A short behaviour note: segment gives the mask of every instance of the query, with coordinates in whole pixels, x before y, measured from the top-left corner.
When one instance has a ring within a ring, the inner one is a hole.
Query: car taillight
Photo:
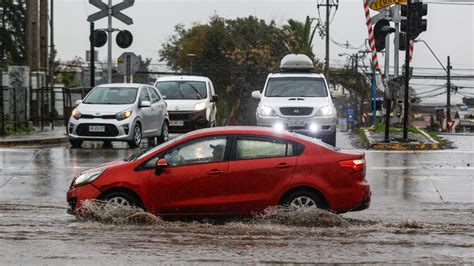
[[[339,164],[342,167],[349,173],[351,173],[361,171],[364,169],[365,165],[365,159],[355,159],[357,160],[352,160],[340,161]]]

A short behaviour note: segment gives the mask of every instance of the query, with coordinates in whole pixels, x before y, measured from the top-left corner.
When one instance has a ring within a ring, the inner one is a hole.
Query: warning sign
[[[377,11],[395,4],[407,5],[407,0],[373,0],[375,1],[371,1],[370,8]]]

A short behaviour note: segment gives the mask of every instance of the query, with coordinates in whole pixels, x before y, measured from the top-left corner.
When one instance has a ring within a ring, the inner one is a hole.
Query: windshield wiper
[[[199,91],[191,84],[189,84],[190,86],[196,93],[200,100],[201,99],[203,98]]]
[[[135,160],[142,155],[151,149],[152,148],[149,148],[145,149],[140,151],[140,152],[133,154],[123,160],[126,162],[134,161]]]

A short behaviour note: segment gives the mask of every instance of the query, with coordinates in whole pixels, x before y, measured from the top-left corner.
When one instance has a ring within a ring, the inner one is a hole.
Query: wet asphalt
[[[87,168],[113,160],[124,158],[137,150],[127,149],[125,144],[114,144],[114,148],[102,148],[101,143],[87,143],[83,149],[72,149],[67,145],[0,149],[0,264],[123,264],[190,263],[345,263],[472,263],[474,259],[474,161],[473,136],[448,137],[458,148],[452,150],[413,152],[366,151],[367,175],[373,194],[371,207],[367,210],[344,214],[340,218],[347,220],[349,226],[318,227],[299,223],[303,219],[296,213],[294,223],[281,223],[259,219],[227,222],[222,225],[204,222],[167,222],[141,225],[127,224],[109,224],[93,221],[82,221],[66,213],[66,192],[74,175]],[[338,134],[338,145],[345,149],[353,149],[349,135]],[[322,218],[315,214],[314,220]]]

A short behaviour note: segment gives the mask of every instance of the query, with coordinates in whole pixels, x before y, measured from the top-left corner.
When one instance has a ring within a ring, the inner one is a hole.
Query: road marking
[[[425,168],[427,167],[419,166],[396,166],[388,167],[385,166],[381,167],[368,167],[369,170],[416,170],[420,169],[429,170],[474,170],[474,167],[451,167],[453,166],[445,167],[430,167],[430,169]]]

